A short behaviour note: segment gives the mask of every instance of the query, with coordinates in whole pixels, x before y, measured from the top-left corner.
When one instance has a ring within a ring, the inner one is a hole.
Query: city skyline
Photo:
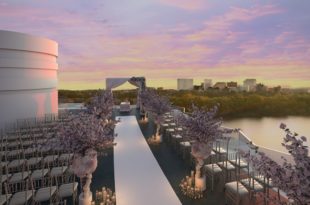
[[[198,0],[194,1],[178,0],[136,0],[125,2],[119,0],[103,2],[98,0],[91,1],[73,0],[60,1],[16,0],[3,0],[0,4],[0,29],[28,33],[33,35],[51,38],[59,43],[59,89],[91,89],[104,87],[105,78],[116,77],[146,76],[148,85],[153,87],[176,88],[176,78],[194,78],[194,85],[206,78],[214,79],[214,82],[221,81],[236,81],[240,83],[247,78],[256,78],[257,82],[261,82],[269,86],[310,87],[310,16],[308,11],[310,7],[310,2],[305,0],[296,2],[288,0],[278,1],[210,1]]]

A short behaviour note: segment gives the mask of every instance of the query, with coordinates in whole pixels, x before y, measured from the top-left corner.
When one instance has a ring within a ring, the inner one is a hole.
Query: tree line
[[[255,92],[251,93],[243,92],[225,92],[213,91],[209,92],[193,91],[160,90],[158,94],[166,96],[169,98],[173,105],[180,107],[184,107],[186,111],[190,112],[193,104],[199,107],[205,108],[209,108],[219,104],[219,115],[225,118],[257,117],[278,117],[294,115],[295,116],[310,116],[310,93],[283,93],[279,92],[275,93],[265,92]],[[92,96],[99,92],[96,90],[89,90],[77,91],[59,90],[59,94],[60,102],[88,102]],[[129,90],[127,91],[113,91],[113,93],[115,104],[118,104],[123,101],[128,100],[133,104],[136,104],[137,94],[137,90]]]

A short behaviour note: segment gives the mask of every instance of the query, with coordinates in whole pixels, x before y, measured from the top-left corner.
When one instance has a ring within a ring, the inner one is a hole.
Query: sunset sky
[[[59,43],[59,89],[77,89],[102,88],[105,84],[105,77],[120,77],[145,76],[149,86],[176,88],[176,78],[194,78],[197,84],[205,78],[210,78],[214,81],[237,81],[241,83],[244,78],[255,78],[268,85],[278,85],[294,87],[310,87],[310,0],[305,0],[165,0],[0,0],[0,29],[22,32],[53,39]]]

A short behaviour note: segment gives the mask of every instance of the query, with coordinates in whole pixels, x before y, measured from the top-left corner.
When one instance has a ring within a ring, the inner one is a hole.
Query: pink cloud
[[[266,16],[276,14],[283,12],[283,9],[277,7],[273,5],[265,5],[261,6],[256,6],[249,9],[242,8],[238,7],[231,7],[231,11],[224,15],[224,19],[225,19],[228,21],[250,21],[257,18],[264,16]]]
[[[285,42],[294,36],[295,33],[291,31],[287,31],[280,33],[274,40],[275,43],[277,44],[281,44]]]
[[[203,29],[196,32],[187,36],[188,40],[196,41],[205,40],[211,40],[209,41],[216,40],[225,39],[229,42],[230,41],[226,37],[231,34],[231,27],[236,23],[242,21],[246,22],[260,17],[279,13],[283,11],[283,10],[272,5],[267,5],[263,6],[258,6],[248,9],[236,7],[231,7],[229,11],[223,15],[218,16],[214,17],[209,20],[205,21]],[[241,34],[243,33],[235,33],[235,35]]]
[[[160,2],[166,5],[175,7],[180,8],[182,9],[191,11],[200,10],[206,9],[206,0],[160,0]]]
[[[310,44],[307,38],[292,32],[284,32],[264,38],[254,35],[259,31],[238,29],[235,25],[241,22],[249,22],[261,17],[277,14],[284,11],[272,5],[258,6],[247,9],[236,7],[232,7],[222,15],[206,17],[205,20],[198,19],[171,24],[156,22],[151,22],[152,26],[138,28],[135,19],[133,28],[131,28],[131,21],[123,27],[112,28],[82,12],[68,12],[64,10],[53,10],[46,8],[30,7],[26,6],[22,7],[0,4],[0,23],[4,29],[19,31],[47,37],[58,41],[60,46],[59,65],[59,71],[60,87],[86,85],[103,87],[104,77],[126,77],[136,75],[142,75],[151,79],[186,77],[198,78],[206,76],[233,79],[244,77],[256,77],[272,79],[276,74],[277,78],[304,79],[309,79],[309,64]],[[206,1],[162,0],[163,4],[182,8],[187,15],[188,11],[203,12],[198,10],[207,8]],[[198,25],[202,25],[202,29],[197,29]]]

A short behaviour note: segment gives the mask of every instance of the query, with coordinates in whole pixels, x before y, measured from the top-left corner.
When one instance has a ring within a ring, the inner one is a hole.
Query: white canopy
[[[106,90],[112,90],[112,89],[122,85],[123,84],[127,82],[128,82],[133,85],[139,88],[138,93],[139,91],[137,98],[137,107],[140,108],[140,100],[139,96],[140,92],[144,90],[146,86],[145,83],[145,78],[143,77],[133,77],[129,78],[106,78]]]
[[[123,84],[130,80],[132,78],[106,78],[106,90],[112,90],[112,89],[122,85]]]

